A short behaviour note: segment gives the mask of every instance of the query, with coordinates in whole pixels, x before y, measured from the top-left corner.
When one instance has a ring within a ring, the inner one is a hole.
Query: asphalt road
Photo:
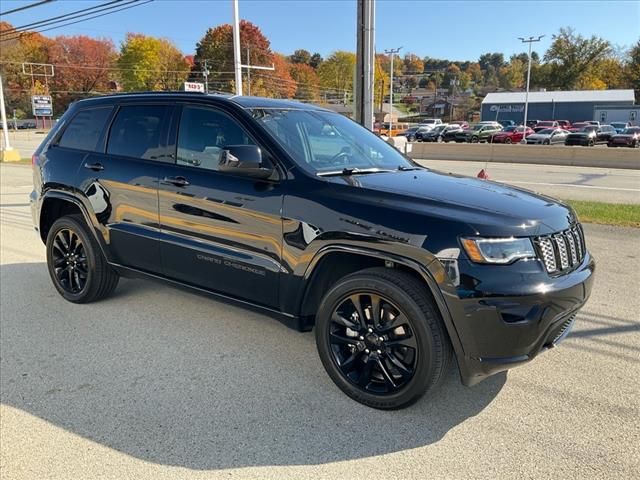
[[[522,164],[492,163],[465,161],[427,160],[416,160],[421,164],[434,169],[454,173],[472,176],[476,176],[481,169],[486,169],[491,180],[502,182],[546,194],[557,198],[577,200],[589,200],[602,202],[640,204],[640,170],[633,170],[544,165]]]
[[[0,479],[119,479],[285,478],[308,479],[411,478],[420,479],[637,478],[640,467],[640,299],[638,288],[640,277],[640,230],[586,225],[587,243],[599,262],[593,296],[579,316],[575,330],[561,346],[540,356],[536,361],[470,388],[462,387],[453,371],[437,393],[400,412],[381,412],[356,404],[340,392],[326,376],[316,353],[312,334],[293,332],[271,318],[202,296],[149,281],[122,281],[112,298],[92,305],[73,305],[62,300],[51,285],[44,261],[44,247],[33,231],[27,201],[30,168],[4,164],[0,169]]]

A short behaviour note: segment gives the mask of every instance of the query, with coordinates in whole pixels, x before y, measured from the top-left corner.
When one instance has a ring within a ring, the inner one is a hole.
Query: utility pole
[[[375,21],[375,0],[357,0],[357,60],[356,64],[354,109],[356,121],[369,130],[373,130],[374,104],[374,92],[375,88],[374,77],[375,53],[374,41]]]
[[[390,113],[389,132],[389,136],[391,136],[391,132],[393,124],[393,75],[394,71],[393,67],[394,61],[394,55],[398,53],[404,47],[397,47],[399,48],[384,50],[385,54],[390,54],[390,96],[389,100],[390,106]]]
[[[205,93],[208,93],[208,79],[209,73],[210,73],[208,69],[207,61],[205,58],[204,63],[204,67],[203,74],[205,81]]]
[[[242,95],[242,80],[240,44],[240,36],[238,0],[232,0],[233,8],[233,37],[234,59],[235,85],[236,89],[236,95]]]
[[[247,67],[248,65],[247,71],[248,95],[251,96],[251,72],[250,63],[251,65],[250,58],[250,48],[251,47],[247,46],[246,51],[246,57]]]
[[[531,63],[532,63],[531,55],[533,42],[539,42],[546,35],[541,35],[537,37],[531,36],[527,38],[519,37],[519,40],[523,43],[528,43],[528,65],[527,78],[525,100],[524,123],[523,121],[524,132],[523,137],[520,143],[526,143],[526,133],[528,110],[528,100],[530,84]]]

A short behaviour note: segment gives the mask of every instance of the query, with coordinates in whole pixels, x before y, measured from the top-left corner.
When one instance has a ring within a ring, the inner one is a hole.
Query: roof
[[[292,109],[315,110],[324,110],[320,106],[288,100],[247,96],[236,96],[213,93],[206,94],[199,92],[171,91],[154,91],[150,92],[139,92],[117,93],[92,97],[80,100],[83,104],[91,102],[99,103],[107,99],[130,98],[138,99],[141,98],[156,98],[168,97],[174,99],[197,98],[208,98],[220,102],[232,102],[243,108],[269,108]]]
[[[592,90],[570,91],[559,91],[529,92],[528,103],[547,103],[554,102],[558,103],[581,102],[597,102],[601,103],[618,102],[627,102],[633,104],[635,100],[634,90],[630,89],[618,90]],[[516,104],[525,102],[525,92],[500,92],[498,93],[488,93],[483,100],[481,104]]]

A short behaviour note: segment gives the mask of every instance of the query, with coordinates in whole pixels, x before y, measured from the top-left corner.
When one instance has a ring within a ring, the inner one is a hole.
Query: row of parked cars
[[[640,148],[640,127],[622,123],[613,123],[609,125],[602,125],[596,121],[579,122],[572,124],[566,120],[542,121],[533,121],[527,122],[527,126],[517,125],[511,121],[496,122],[492,121],[485,121],[472,125],[462,122],[448,124],[433,119],[409,128],[403,133],[408,141],[437,142],[477,143],[482,142],[511,144],[516,143],[523,143],[536,145],[548,145],[555,144],[593,146],[597,144],[606,144],[610,147],[625,147]]]

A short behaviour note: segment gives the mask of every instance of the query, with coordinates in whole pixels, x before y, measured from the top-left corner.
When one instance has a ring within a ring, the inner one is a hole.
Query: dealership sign
[[[35,95],[31,97],[32,109],[33,115],[37,117],[49,117],[53,116],[52,97],[47,95]]]
[[[489,108],[491,112],[507,113],[520,113],[524,112],[524,105],[493,105]]]
[[[205,91],[204,87],[204,84],[199,82],[185,82],[184,85],[184,91],[193,92],[203,92]]]

